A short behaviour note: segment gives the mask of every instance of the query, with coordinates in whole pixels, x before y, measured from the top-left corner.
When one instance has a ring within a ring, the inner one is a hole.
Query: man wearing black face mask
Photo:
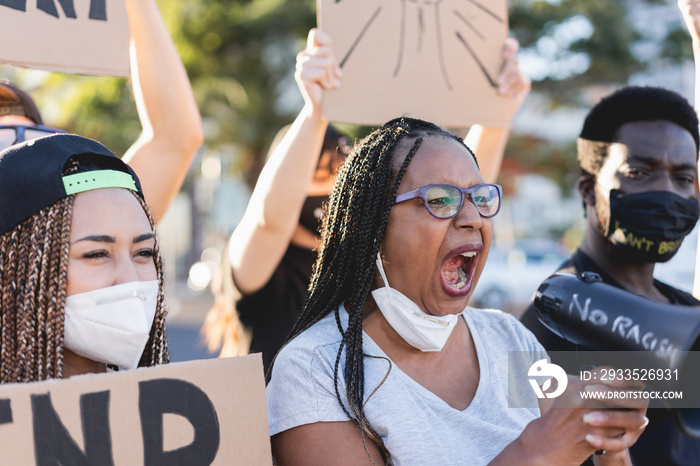
[[[692,106],[681,96],[665,89],[646,87],[626,87],[601,100],[586,117],[578,142],[578,156],[582,172],[578,182],[578,189],[583,201],[587,223],[583,241],[579,249],[559,268],[558,272],[578,274],[585,271],[597,272],[604,282],[658,302],[700,307],[700,302],[689,294],[653,278],[655,263],[668,261],[675,254],[684,238],[695,227],[700,210],[697,199],[698,119]],[[634,465],[681,465],[700,464],[700,441],[686,437],[675,425],[667,409],[648,409],[650,424],[630,451]],[[548,351],[572,351],[581,349],[557,336],[538,321],[533,303],[520,318]],[[565,367],[569,373],[577,374],[579,368]]]

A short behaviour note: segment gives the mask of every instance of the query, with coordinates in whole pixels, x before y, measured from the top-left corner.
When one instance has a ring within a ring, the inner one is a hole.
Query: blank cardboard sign
[[[0,54],[0,62],[26,67],[79,74],[129,76],[129,33],[125,2],[121,0],[114,1],[100,0],[0,0]]]
[[[325,115],[329,120],[368,125],[381,124],[400,115],[424,119],[447,127],[467,127],[476,123],[492,126],[508,125],[512,103],[497,95],[494,82],[502,64],[502,48],[507,35],[507,0],[318,0],[319,26],[332,38],[336,57],[343,71],[340,89],[324,92],[323,103]]]
[[[11,465],[126,465],[130,466],[183,465],[193,466],[216,465],[266,466],[272,464],[268,427],[262,361],[260,353],[248,356],[177,363],[125,372],[75,377],[64,380],[0,386],[0,439],[1,463]]]

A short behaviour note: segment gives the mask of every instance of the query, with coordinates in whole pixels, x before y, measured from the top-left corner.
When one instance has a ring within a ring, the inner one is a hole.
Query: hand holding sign
[[[323,90],[337,89],[340,85],[340,79],[342,72],[336,61],[330,36],[324,32],[317,29],[311,29],[308,34],[307,47],[297,55],[295,78],[304,97],[305,102],[315,108],[320,108]]]
[[[511,117],[510,102],[498,95],[497,77],[501,64],[501,47],[507,35],[507,8],[505,0],[487,2],[483,0],[402,2],[394,0],[319,0],[319,24],[333,38],[344,77],[343,89],[328,92],[324,99],[324,109],[328,119],[363,124],[379,124],[400,115],[424,119],[449,127],[467,127],[475,123],[497,126],[507,126]]]
[[[682,14],[686,24],[686,26],[695,44],[700,45],[700,0],[678,0],[678,6]]]
[[[515,114],[522,104],[530,91],[531,86],[531,82],[529,78],[523,74],[519,66],[519,61],[516,54],[519,48],[519,44],[517,40],[513,38],[507,38],[504,44],[502,53],[503,59],[503,64],[496,80],[498,95],[507,98],[512,99],[511,112],[511,116]]]

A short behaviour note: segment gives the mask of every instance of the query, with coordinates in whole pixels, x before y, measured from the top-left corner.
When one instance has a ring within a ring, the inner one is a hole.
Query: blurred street
[[[195,296],[178,297],[174,300],[166,300],[169,312],[167,327],[167,333],[170,356],[172,362],[179,362],[191,360],[213,358],[218,354],[209,354],[201,340],[199,333],[206,314],[214,300],[208,292]]]

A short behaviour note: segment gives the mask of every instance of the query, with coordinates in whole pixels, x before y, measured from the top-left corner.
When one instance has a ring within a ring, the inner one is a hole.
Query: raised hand
[[[306,48],[298,53],[295,75],[297,83],[307,105],[311,105],[316,109],[320,108],[323,90],[334,89],[340,87],[340,79],[342,72],[335,58],[332,42],[330,36],[321,30],[313,28],[309,31]]]

